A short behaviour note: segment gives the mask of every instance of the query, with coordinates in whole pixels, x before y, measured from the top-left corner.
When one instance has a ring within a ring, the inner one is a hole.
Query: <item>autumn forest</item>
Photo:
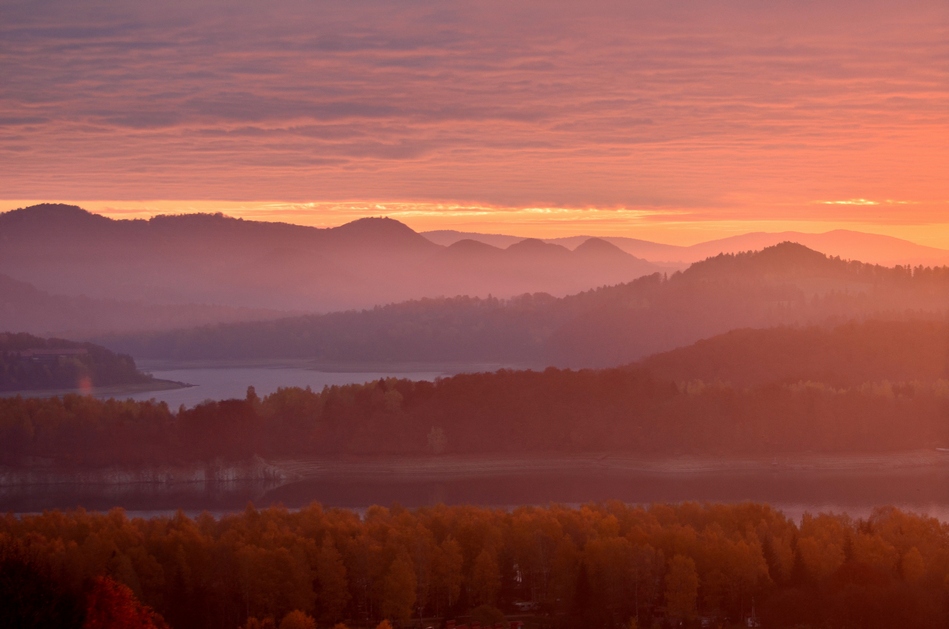
[[[297,511],[252,508],[218,519],[206,514],[193,519],[181,514],[148,520],[127,518],[121,510],[99,515],[81,511],[0,518],[0,625],[16,628],[17,613],[41,616],[61,627],[94,626],[88,601],[103,588],[93,577],[104,576],[127,590],[116,609],[134,610],[138,624],[109,626],[160,627],[148,607],[176,628],[202,628],[330,626],[375,626],[381,623],[437,623],[446,618],[460,624],[491,626],[507,618],[530,627],[654,627],[685,622],[689,626],[735,626],[740,619],[752,617],[767,627],[940,628],[949,621],[949,530],[936,520],[882,507],[860,521],[839,515],[806,515],[799,525],[766,505],[658,504],[645,508],[611,503],[578,507],[524,507],[508,510],[441,506],[410,511],[400,507],[371,507],[364,515],[312,505]]]

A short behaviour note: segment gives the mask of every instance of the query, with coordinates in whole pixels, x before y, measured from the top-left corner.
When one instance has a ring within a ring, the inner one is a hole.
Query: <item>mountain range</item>
[[[830,314],[827,306],[791,317],[760,314],[760,307],[746,302],[763,285],[744,285],[739,296],[729,275],[772,266],[773,276],[782,278],[809,259],[812,273],[768,290],[789,292],[789,300],[830,290],[863,292],[862,278],[825,277],[827,269],[847,264],[824,255],[850,257],[847,252],[935,260],[946,252],[887,237],[846,231],[823,234],[752,234],[681,248],[627,238],[574,237],[555,241],[452,232],[419,233],[389,218],[367,218],[329,229],[235,219],[218,214],[158,216],[148,220],[113,220],[70,205],[44,204],[0,214],[0,330],[88,338],[111,334],[189,329],[204,325],[286,319],[282,326],[311,313],[328,313],[320,321],[346,321],[334,332],[342,338],[363,334],[348,322],[377,320],[381,331],[398,319],[410,355],[441,358],[445,353],[406,330],[423,330],[444,342],[458,328],[452,317],[467,321],[467,336],[449,355],[474,342],[471,352],[529,360],[557,360],[570,364],[616,362],[700,338],[698,332],[718,333],[734,325],[807,321]],[[754,258],[720,256],[723,250],[754,248],[783,236],[823,244],[823,254],[780,246],[783,258],[769,248]],[[581,340],[601,328],[617,331],[620,336],[604,350],[609,358],[594,360]],[[923,297],[914,294],[904,303],[871,287],[873,308],[905,310]],[[635,339],[624,331],[645,313],[628,305],[652,299],[657,298]],[[704,289],[691,279],[711,272],[722,286],[704,301],[698,296]],[[659,304],[682,292],[681,305],[708,309],[700,317]],[[856,306],[854,294],[843,310],[861,316],[871,305]],[[695,321],[674,331],[665,328],[684,317]],[[667,281],[665,276],[680,267],[689,269]],[[366,308],[381,308],[380,315],[357,312]],[[493,316],[522,323],[486,322]],[[353,343],[380,341],[369,335]],[[507,349],[488,352],[498,342]],[[690,267],[684,261],[703,257]],[[496,324],[507,332],[489,331]],[[731,307],[741,311],[725,316]]]
[[[886,267],[832,258],[795,243],[782,243],[756,252],[721,254],[668,276],[657,273],[621,284],[558,297],[540,292],[507,299],[466,297],[414,300],[365,310],[295,317],[261,323],[223,324],[162,333],[118,336],[98,339],[103,345],[137,357],[186,359],[306,358],[332,363],[439,361],[512,364],[534,366],[600,367],[620,365],[735,329],[781,326],[837,325],[854,319],[937,320],[949,313],[949,268]]]
[[[721,253],[735,253],[758,250],[783,242],[795,242],[833,256],[888,266],[900,265],[929,266],[949,264],[949,250],[925,246],[894,237],[847,230],[835,230],[822,233],[807,233],[794,231],[774,232],[755,232],[684,246],[671,245],[624,237],[600,237],[605,241],[632,255],[653,263],[679,269]],[[515,236],[444,230],[421,232],[427,238],[439,244],[450,245],[462,239],[479,241],[497,247],[505,247],[521,239]],[[590,236],[573,236],[559,238],[545,239],[546,242],[571,248],[586,240]]]
[[[466,239],[446,247],[432,242],[400,222],[385,218],[367,218],[329,229],[234,219],[219,214],[160,216],[147,220],[114,220],[88,212],[76,206],[44,204],[0,214],[0,273],[52,295],[170,305],[201,305],[302,312],[325,312],[441,295],[508,296],[539,291],[561,296],[596,286],[620,283],[657,271],[660,267],[639,259],[602,240],[590,237],[571,249],[528,238],[501,249]]]

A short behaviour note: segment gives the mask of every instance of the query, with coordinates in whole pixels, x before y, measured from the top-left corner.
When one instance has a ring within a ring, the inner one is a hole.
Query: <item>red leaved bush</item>
[[[86,619],[82,629],[169,629],[162,617],[137,599],[130,588],[108,577],[95,577],[93,587],[87,598]]]

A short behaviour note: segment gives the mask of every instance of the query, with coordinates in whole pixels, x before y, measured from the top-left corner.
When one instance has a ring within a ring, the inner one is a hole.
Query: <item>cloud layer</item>
[[[949,4],[939,1],[915,3],[607,2],[210,2],[204,3],[0,2],[0,186],[6,199],[222,199],[296,202],[338,200],[462,201],[488,205],[622,208],[687,214],[695,221],[761,218],[943,222],[949,204]],[[826,203],[866,199],[878,204]]]

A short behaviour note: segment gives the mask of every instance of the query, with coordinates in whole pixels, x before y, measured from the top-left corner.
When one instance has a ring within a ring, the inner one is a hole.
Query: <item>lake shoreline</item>
[[[533,455],[502,455],[348,456],[264,459],[258,457],[245,461],[152,466],[133,468],[112,467],[95,469],[59,468],[47,465],[24,468],[0,467],[0,487],[19,487],[49,485],[165,485],[266,479],[285,483],[304,481],[367,481],[383,483],[455,481],[552,475],[654,476],[675,478],[704,477],[711,475],[785,476],[830,474],[867,476],[939,471],[949,472],[949,454],[931,449],[887,453],[859,454],[806,454],[765,457],[650,457],[618,453],[595,453],[576,455],[537,454]]]
[[[113,467],[93,469],[73,468],[59,468],[50,465],[21,468],[6,467],[0,468],[0,488],[14,487],[67,486],[96,487],[119,486],[163,486],[254,481],[286,482],[291,479],[279,468],[256,456],[252,459],[230,463],[212,462],[178,465],[143,466],[138,468],[124,467]]]
[[[748,502],[781,505],[797,519],[805,512],[832,511],[867,517],[878,507],[890,505],[949,521],[949,457],[942,452],[916,451],[867,455],[804,455],[775,463],[773,458],[634,457],[630,455],[442,456],[410,457],[320,457],[156,467],[138,470],[22,470],[0,469],[0,513],[22,514],[82,508],[103,513],[117,507],[142,514],[167,515],[182,509],[197,514],[208,510],[221,515],[243,511],[249,505],[298,509],[317,502],[325,507],[364,510],[373,505],[401,505],[411,508],[439,505],[475,505],[504,509],[527,505],[606,503],[613,500],[640,505],[689,502],[734,504]]]
[[[717,473],[734,474],[852,473],[857,474],[891,473],[903,471],[949,470],[949,454],[934,449],[881,453],[826,454],[820,453],[786,454],[764,457],[743,457],[677,456],[661,457],[622,453],[595,453],[571,455],[545,454],[511,455],[500,454],[484,455],[374,456],[317,457],[274,459],[270,463],[286,472],[288,477],[304,480],[341,479],[417,481],[474,479],[495,476],[529,476],[541,474],[588,473],[675,476],[707,475]]]

